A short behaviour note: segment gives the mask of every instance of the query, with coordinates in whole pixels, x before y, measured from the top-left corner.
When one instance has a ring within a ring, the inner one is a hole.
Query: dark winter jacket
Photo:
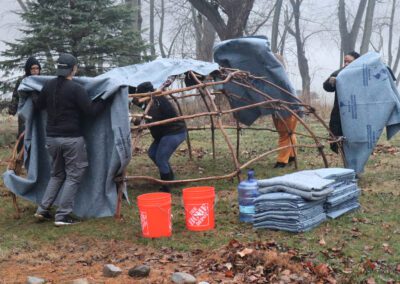
[[[163,96],[155,97],[153,103],[148,112],[148,115],[152,118],[147,122],[155,122],[167,119],[176,117],[178,116],[177,112],[171,103]],[[178,133],[186,131],[186,125],[184,121],[178,121],[167,123],[169,124],[164,124],[157,126],[150,127],[150,132],[154,139],[158,141],[164,136]]]
[[[336,136],[342,136],[343,134],[341,125],[340,114],[338,99],[336,91],[336,86],[330,84],[329,79],[331,77],[335,77],[335,79],[343,68],[340,69],[332,73],[327,80],[323,83],[323,87],[325,91],[330,92],[335,92],[334,103],[331,113],[329,125],[331,132]]]
[[[68,80],[63,77],[58,77],[46,82],[36,102],[34,102],[37,109],[47,109],[47,125],[46,129],[48,137],[77,137],[82,136],[82,115],[91,115],[93,116],[102,111],[105,107],[105,103],[103,100],[91,101],[85,89],[80,85],[72,80]]]
[[[29,57],[26,62],[24,67],[25,75],[21,78],[17,80],[16,85],[13,91],[12,98],[12,99],[8,107],[8,112],[11,116],[16,114],[18,109],[19,99],[18,89],[21,82],[24,78],[30,76],[31,74],[31,68],[34,64],[35,65],[39,66],[39,70],[41,70],[41,66],[38,60],[34,57]]]

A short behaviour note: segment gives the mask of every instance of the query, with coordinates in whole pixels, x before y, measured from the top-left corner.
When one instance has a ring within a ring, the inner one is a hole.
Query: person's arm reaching
[[[75,95],[76,102],[81,111],[86,114],[91,116],[95,116],[101,112],[105,109],[106,103],[104,100],[100,99],[95,99],[94,101],[90,100],[88,95],[85,89],[84,88],[80,86],[76,88]]]

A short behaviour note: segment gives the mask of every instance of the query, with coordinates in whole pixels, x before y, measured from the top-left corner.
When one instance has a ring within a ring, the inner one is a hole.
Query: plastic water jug
[[[239,213],[239,221],[246,222],[253,222],[253,217],[255,213],[254,199],[259,195],[258,189],[258,185],[257,181],[254,177],[254,170],[249,170],[247,179],[239,183],[238,188]]]

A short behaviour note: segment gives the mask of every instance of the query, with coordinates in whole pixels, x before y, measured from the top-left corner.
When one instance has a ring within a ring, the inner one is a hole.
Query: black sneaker
[[[47,211],[40,213],[36,212],[34,215],[34,216],[37,220],[42,221],[52,220],[53,218],[53,216]]]
[[[72,217],[73,216],[68,215],[59,220],[57,220],[54,222],[55,226],[65,226],[72,225],[80,223],[81,222],[77,219]]]
[[[286,167],[287,164],[286,163],[278,162],[277,162],[274,167],[275,168],[282,168]]]

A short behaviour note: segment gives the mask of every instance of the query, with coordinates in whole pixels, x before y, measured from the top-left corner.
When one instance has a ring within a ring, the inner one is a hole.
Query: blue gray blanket
[[[337,92],[339,104],[342,127],[345,138],[344,145],[344,149],[347,167],[353,169],[358,173],[363,171],[366,163],[382,133],[386,125],[387,139],[391,139],[400,129],[400,98],[399,93],[385,65],[382,61],[379,54],[374,52],[370,52],[357,59],[340,72],[337,78]]]
[[[268,40],[264,37],[245,37],[243,38],[228,40],[219,43],[214,49],[214,59],[220,66],[225,67],[249,71],[252,75],[262,77],[289,92],[296,97],[296,93],[286,73],[284,68],[275,55],[271,52]],[[229,100],[232,108],[243,106],[253,103],[265,101],[266,99],[258,93],[233,83],[226,83],[223,88],[229,93],[238,94],[242,99],[236,99],[232,97]],[[288,102],[298,102],[298,99],[291,97],[284,92],[260,80],[254,79],[250,83],[274,99],[279,99]],[[260,107],[239,111],[238,116],[239,121],[249,126],[262,115],[272,114],[274,110]],[[284,111],[280,111],[282,116],[288,116],[288,112]],[[292,109],[298,109],[298,107],[292,107]]]
[[[81,217],[100,217],[114,215],[117,199],[116,185],[113,180],[116,175],[120,174],[129,162],[131,157],[131,144],[130,127],[128,113],[128,86],[135,86],[146,81],[151,81],[156,88],[163,83],[170,75],[178,75],[191,70],[203,75],[206,75],[219,68],[217,64],[191,60],[160,59],[149,63],[117,68],[95,78],[79,77],[73,79],[86,89],[91,99],[99,97],[106,98],[113,96],[112,103],[109,104],[104,112],[94,119],[87,116],[82,123],[88,152],[89,166],[77,195],[74,209],[74,213]],[[19,112],[26,120],[26,131],[24,144],[25,150],[25,167],[27,171],[27,177],[19,177],[12,171],[6,171],[3,175],[4,183],[9,190],[22,197],[36,203],[40,202],[45,190],[49,177],[50,166],[49,157],[45,149],[45,127],[46,111],[39,113],[34,111],[31,98],[20,101]],[[40,91],[44,83],[54,77],[42,76],[30,76],[22,81],[18,91]]]

